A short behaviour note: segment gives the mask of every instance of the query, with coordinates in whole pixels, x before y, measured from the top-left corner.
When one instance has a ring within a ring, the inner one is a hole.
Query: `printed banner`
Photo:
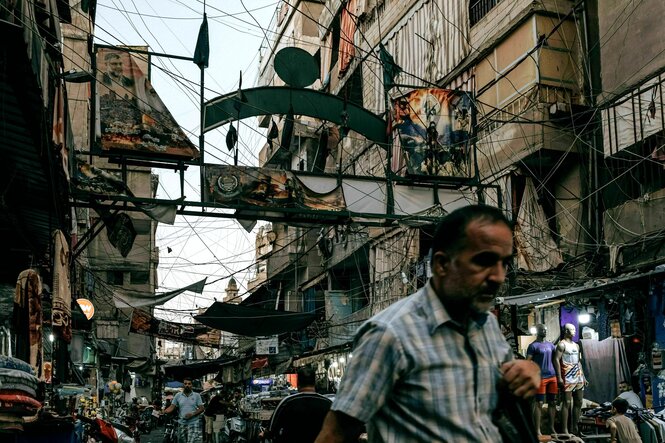
[[[465,177],[471,177],[469,139],[473,110],[470,96],[467,92],[442,89],[418,89],[393,101],[393,130],[397,131],[396,143],[400,145],[407,173],[414,175],[427,175]]]
[[[240,202],[251,206],[268,207],[284,207],[331,211],[342,211],[347,209],[343,191],[341,186],[335,184],[334,188],[323,192],[310,188],[299,178],[293,172],[274,169],[219,165],[207,165],[205,170],[207,187],[204,191],[204,200],[225,203]]]
[[[127,51],[100,48],[97,53],[97,84],[99,119],[97,128],[98,148],[105,152],[114,151],[138,153],[150,155],[170,156],[179,159],[193,159],[198,157],[199,153],[193,143],[189,140],[170,113],[152,86],[147,76]]]
[[[221,337],[220,331],[213,329],[201,324],[195,324],[179,323],[158,319],[146,312],[135,308],[133,312],[130,327],[130,332],[145,335],[149,335],[178,342],[189,343],[208,347],[219,348]]]

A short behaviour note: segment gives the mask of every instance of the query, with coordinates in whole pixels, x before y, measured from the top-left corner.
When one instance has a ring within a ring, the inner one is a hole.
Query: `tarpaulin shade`
[[[204,313],[193,317],[199,322],[213,328],[241,335],[254,337],[272,335],[302,330],[315,320],[315,314],[284,311],[276,311],[237,305],[229,303],[215,302]]]
[[[173,365],[163,366],[164,373],[168,377],[177,380],[182,380],[186,377],[198,378],[207,374],[219,372],[223,367],[230,363],[236,362],[238,358],[228,357],[221,357],[214,360],[178,365]],[[182,383],[176,381],[166,383],[166,387],[182,387]]]

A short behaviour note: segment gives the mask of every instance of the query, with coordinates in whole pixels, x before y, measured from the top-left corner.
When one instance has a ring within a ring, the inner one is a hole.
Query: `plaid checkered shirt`
[[[500,364],[512,358],[512,353],[500,330],[497,319],[492,314],[482,315],[468,322],[466,329],[452,319],[435,293],[430,283],[412,295],[395,303],[363,324],[355,335],[353,356],[346,369],[331,409],[345,413],[367,424],[370,442],[392,443],[397,442],[455,442],[501,442],[501,436],[491,417],[498,400],[497,384],[501,376],[499,370]]]

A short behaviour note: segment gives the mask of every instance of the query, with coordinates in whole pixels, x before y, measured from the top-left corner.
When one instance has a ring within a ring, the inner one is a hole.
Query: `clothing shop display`
[[[0,356],[0,441],[4,441],[2,433],[17,433],[21,435],[24,430],[26,418],[34,418],[42,407],[42,403],[36,398],[40,382],[30,365],[16,358],[5,356]]]
[[[630,380],[630,371],[627,361],[624,339],[608,338],[601,341],[586,339],[580,340],[580,345],[583,356],[582,364],[585,378],[589,383],[585,390],[585,398],[596,402],[611,401],[619,395],[618,387],[619,383],[625,380]]]
[[[42,337],[42,307],[41,303],[42,283],[39,275],[35,270],[30,269],[20,272],[16,285],[13,308],[12,327],[15,338],[15,356],[37,370],[37,377],[41,375],[43,360]]]

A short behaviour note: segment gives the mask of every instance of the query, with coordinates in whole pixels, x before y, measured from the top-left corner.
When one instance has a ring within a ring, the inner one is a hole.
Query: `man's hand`
[[[191,413],[186,413],[184,417],[186,419],[188,419],[192,417],[194,415]]]
[[[503,379],[506,383],[509,389],[515,396],[526,399],[532,396],[536,393],[541,381],[539,366],[532,361],[522,360],[514,360],[503,364],[500,369],[503,375]]]

